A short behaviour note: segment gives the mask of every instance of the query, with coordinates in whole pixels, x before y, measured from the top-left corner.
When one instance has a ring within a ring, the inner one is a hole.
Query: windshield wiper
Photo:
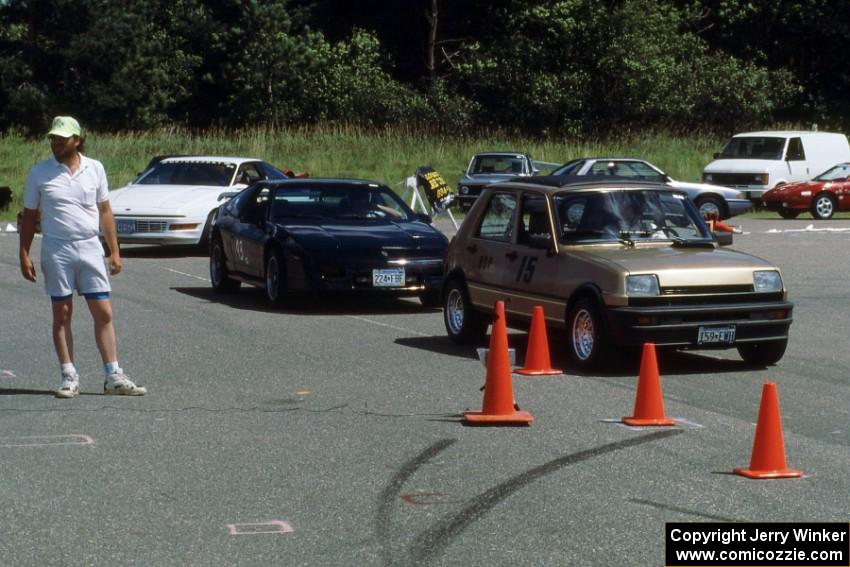
[[[674,247],[712,248],[714,248],[714,242],[706,239],[687,239],[680,237],[669,237]]]

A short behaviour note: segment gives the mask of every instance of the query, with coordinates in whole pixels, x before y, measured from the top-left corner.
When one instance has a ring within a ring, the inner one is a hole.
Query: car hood
[[[763,197],[789,195],[808,190],[811,191],[817,191],[831,184],[830,182],[816,181],[805,181],[807,182],[792,183],[776,187],[764,193]]]
[[[317,253],[334,253],[352,257],[373,256],[380,255],[382,250],[394,250],[400,253],[405,251],[416,252],[429,251],[441,256],[448,243],[445,235],[428,225],[417,221],[403,223],[385,222],[378,221],[368,224],[357,224],[341,221],[332,220],[311,224],[293,224],[277,225],[305,249]]]
[[[721,159],[715,160],[708,164],[704,169],[704,173],[769,173],[773,167],[777,162],[777,160],[767,160],[747,158],[748,159]]]
[[[126,214],[161,214],[166,211],[170,213],[190,211],[196,207],[206,208],[207,212],[218,203],[218,198],[220,194],[231,189],[226,187],[166,185],[132,185],[109,192],[109,199],[114,212],[119,215]]]
[[[704,286],[737,284],[744,285],[753,283],[752,270],[764,270],[777,269],[774,265],[763,259],[729,249],[686,248],[652,245],[638,245],[633,248],[621,247],[595,247],[592,255],[599,263],[608,264],[612,267],[633,274],[651,273],[658,275],[660,287],[695,286]]]
[[[671,180],[668,184],[672,187],[686,192],[690,196],[697,195],[703,192],[708,192],[721,195],[727,200],[739,198],[739,191],[732,188],[722,186],[702,183]]]
[[[484,185],[504,181],[518,177],[521,175],[514,173],[491,173],[486,174],[471,174],[473,175],[465,174],[460,179],[459,184],[467,184]]]

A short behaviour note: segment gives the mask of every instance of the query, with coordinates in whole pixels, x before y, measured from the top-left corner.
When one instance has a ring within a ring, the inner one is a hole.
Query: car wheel
[[[836,202],[834,197],[828,193],[821,193],[814,198],[811,209],[811,213],[815,219],[826,220],[832,217],[836,208]]]
[[[596,302],[588,298],[581,298],[574,303],[568,312],[566,324],[568,335],[569,354],[574,362],[579,368],[588,369],[600,366],[608,351],[602,327],[602,320]]]
[[[780,216],[784,219],[795,219],[801,212],[797,210],[781,209],[778,212]]]
[[[218,237],[213,244],[210,251],[210,279],[213,291],[221,293],[233,293],[239,290],[241,283],[229,277],[229,271],[226,266],[226,262],[222,241]]]
[[[435,308],[441,306],[441,297],[440,290],[436,289],[432,289],[427,291],[423,292],[418,296],[421,303],[423,307],[430,308]]]
[[[787,345],[787,339],[776,341],[769,341],[750,343],[742,343],[737,345],[737,349],[743,360],[749,364],[763,366],[774,364],[782,358],[785,352]]]
[[[286,297],[286,279],[284,259],[283,256],[279,250],[274,250],[269,253],[266,263],[265,282],[266,297],[273,307],[279,307],[284,304]]]
[[[452,341],[462,344],[466,344],[482,342],[486,336],[488,321],[484,315],[474,309],[470,301],[468,291],[465,284],[455,278],[447,285],[444,298],[444,321],[447,333]]]
[[[700,215],[704,218],[715,219],[719,220],[727,217],[724,204],[718,199],[716,197],[706,196],[707,197],[698,198],[696,202]]]

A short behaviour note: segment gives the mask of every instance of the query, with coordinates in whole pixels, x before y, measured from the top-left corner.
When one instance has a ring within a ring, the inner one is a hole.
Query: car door
[[[505,272],[513,270],[519,254],[514,250],[513,237],[517,204],[517,197],[514,192],[503,190],[492,192],[483,212],[479,217],[479,224],[466,244],[464,252],[467,256],[464,263],[467,267],[467,283],[472,303],[484,309],[491,310],[496,300],[505,300],[504,286]]]
[[[511,300],[506,309],[514,314],[531,315],[535,305],[541,305],[548,317],[560,318],[564,311],[564,301],[558,299],[559,281],[558,275],[559,259],[556,253],[550,213],[545,196],[539,193],[528,192],[521,194],[517,223],[515,250],[519,256],[510,265],[511,269],[505,271],[504,287],[509,291]]]
[[[264,277],[264,248],[267,235],[266,229],[268,213],[269,187],[265,186],[259,186],[249,189],[238,215],[234,220],[231,226],[232,238],[232,251],[235,270],[250,277],[260,278]]]
[[[801,138],[795,137],[789,139],[785,155],[785,159],[788,167],[789,176],[788,181],[791,182],[804,181],[810,179],[815,173],[811,172],[809,167]]]

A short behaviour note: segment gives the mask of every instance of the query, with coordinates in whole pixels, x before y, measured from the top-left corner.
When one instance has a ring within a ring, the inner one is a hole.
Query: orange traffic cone
[[[563,374],[562,370],[551,368],[550,357],[544,312],[543,307],[537,304],[534,308],[529,335],[524,368],[515,370],[516,373],[524,375],[552,375]]]
[[[777,390],[774,382],[765,382],[763,389],[750,464],[750,468],[735,468],[733,473],[753,479],[765,479],[800,477],[804,474],[799,470],[787,468]]]
[[[506,425],[529,424],[533,421],[533,417],[527,412],[516,411],[514,401],[512,386],[507,334],[503,301],[496,301],[495,312],[490,339],[483,404],[483,410],[479,412],[466,411],[463,415],[464,421],[469,424],[476,425]]]
[[[661,426],[676,425],[675,420],[666,417],[664,409],[660,380],[657,363],[655,347],[654,343],[644,343],[643,348],[640,371],[633,416],[622,418],[623,423],[632,426]]]

